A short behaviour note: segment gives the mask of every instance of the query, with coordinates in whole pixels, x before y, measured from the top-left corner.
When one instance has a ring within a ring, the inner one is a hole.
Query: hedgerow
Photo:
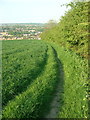
[[[89,6],[89,2],[72,2],[66,6],[68,6],[72,7],[71,8],[71,9],[66,12],[64,16],[62,16],[59,23],[54,27],[48,30],[47,30],[41,34],[42,41],[43,40],[49,41],[53,42],[52,41],[59,44],[61,46],[63,46],[74,51],[78,54],[82,56],[87,58],[88,56],[88,41],[89,37],[88,36],[90,35],[89,30],[89,24],[90,24],[88,20],[89,18],[88,12]]]

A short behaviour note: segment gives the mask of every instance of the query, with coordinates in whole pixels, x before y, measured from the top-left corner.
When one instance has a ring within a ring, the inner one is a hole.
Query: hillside
[[[3,102],[2,100],[3,110],[3,118],[48,118],[46,117],[53,118],[87,118],[88,116],[88,100],[87,102],[88,96],[87,90],[88,88],[88,81],[86,81],[87,77],[87,61],[82,59],[73,52],[68,50],[68,51],[64,48],[50,42],[51,43],[46,43],[42,41],[34,40],[17,40],[9,41],[3,41],[2,43],[3,45],[2,50],[3,48],[2,65],[2,77],[3,81],[2,86],[2,95]]]
[[[88,103],[87,99],[88,93],[87,94],[88,85],[88,81],[86,81],[87,77],[87,61],[82,59],[73,52],[65,49],[64,47],[60,47],[59,45],[51,43],[46,43],[42,41],[34,40],[14,40],[9,41],[11,40],[7,41],[3,41],[2,43],[3,45],[2,50],[3,48],[2,65],[2,77],[3,81],[2,86],[2,98],[3,112],[2,110],[3,115],[2,117],[7,119],[8,118],[48,118],[87,118],[88,116]]]
[[[79,119],[90,118],[90,109],[89,104],[90,96],[89,98],[90,91],[90,87],[88,79],[88,35],[89,37],[88,29],[89,25],[88,18],[88,2],[75,2],[68,5],[72,8],[63,16],[58,24],[45,31],[41,34],[42,40],[11,40],[2,42],[2,54],[3,52],[2,59],[2,80],[3,78],[2,89],[3,99],[2,106],[3,108],[2,113],[2,117],[8,119],[12,118],[21,119],[25,118],[29,119],[36,118],[34,119],[41,118],[58,118]]]

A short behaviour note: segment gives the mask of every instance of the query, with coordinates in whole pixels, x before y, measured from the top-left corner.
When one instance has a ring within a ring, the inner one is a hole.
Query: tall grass
[[[83,59],[78,56],[73,52],[68,50],[63,47],[58,46],[60,45],[53,44],[53,45],[57,52],[58,56],[61,61],[63,65],[64,73],[64,93],[61,94],[63,94],[63,98],[60,102],[60,110],[58,116],[60,118],[87,118],[88,116],[88,101],[87,97],[88,95],[87,90],[88,90],[87,86],[88,82],[87,80],[88,76],[88,61],[85,59]]]
[[[48,59],[44,70],[42,74],[36,78],[30,86],[28,86],[27,90],[15,97],[15,99],[11,100],[4,109],[3,112],[3,118],[38,118],[43,117],[43,113],[45,112],[45,108],[49,109],[48,108],[48,104],[52,98],[53,93],[55,88],[56,82],[57,84],[58,74],[58,65],[53,51],[51,47],[49,47],[48,52]]]
[[[45,65],[47,60],[47,45],[43,44],[45,43],[39,42],[39,43],[35,41],[29,41],[26,40],[22,41],[7,41],[3,42],[3,49],[2,64],[2,76],[3,82],[2,86],[3,102],[3,106],[7,104],[7,103],[17,95],[27,89],[28,85],[30,85],[31,82],[41,73],[44,68]]]

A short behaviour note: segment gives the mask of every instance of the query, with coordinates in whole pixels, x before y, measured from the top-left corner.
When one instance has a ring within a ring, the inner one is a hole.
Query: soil
[[[59,112],[60,104],[60,94],[61,86],[62,88],[61,82],[63,79],[64,74],[62,65],[59,59],[58,58],[57,54],[54,48],[53,48],[55,55],[57,61],[59,66],[59,81],[57,85],[56,92],[55,91],[53,99],[50,106],[50,108],[51,108],[49,112],[45,117],[46,118],[57,118],[58,112]]]

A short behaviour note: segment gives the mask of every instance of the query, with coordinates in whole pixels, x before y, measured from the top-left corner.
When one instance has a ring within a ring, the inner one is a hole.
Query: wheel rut
[[[47,118],[57,118],[58,113],[60,108],[60,100],[62,100],[62,98],[60,96],[61,93],[62,94],[62,88],[63,90],[62,84],[64,80],[64,76],[63,67],[57,55],[57,54],[56,50],[52,47],[53,50],[57,61],[58,62],[59,76],[58,84],[57,84],[55,92],[53,95],[54,96],[52,101],[50,105],[50,109],[49,113],[44,117]],[[62,95],[61,95],[61,96],[62,96]]]

